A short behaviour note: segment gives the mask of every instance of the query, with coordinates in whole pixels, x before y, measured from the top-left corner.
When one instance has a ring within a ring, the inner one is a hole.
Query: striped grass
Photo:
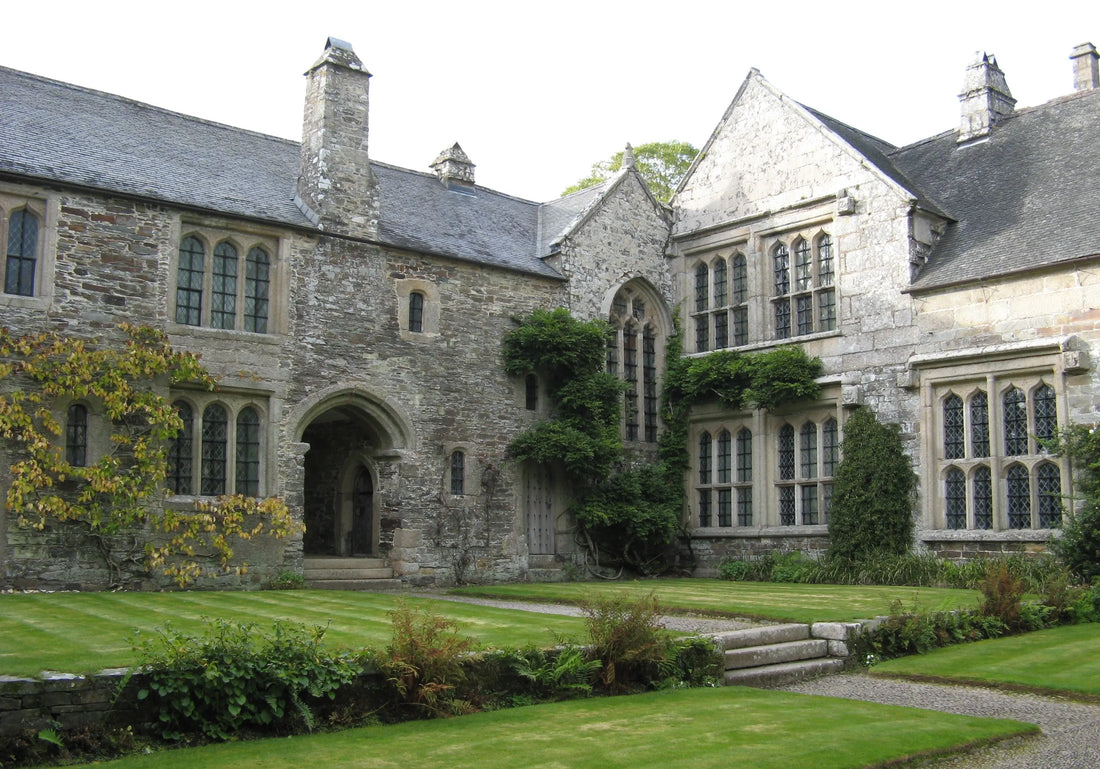
[[[884,765],[914,757],[938,755],[1038,731],[1034,725],[853,701],[735,687],[670,691],[612,698],[597,698],[491,712],[443,720],[370,727],[317,735],[230,743],[163,752],[94,764],[105,769],[220,769],[243,767],[284,769],[315,765],[327,769],[433,767],[458,769],[725,769],[729,767],[843,769]]]
[[[937,611],[977,607],[981,594],[972,590],[918,587],[738,582],[713,579],[658,579],[637,581],[511,584],[464,587],[451,592],[462,595],[527,600],[579,603],[600,594],[609,595],[626,594],[637,598],[655,591],[663,610],[697,612],[797,622],[843,621],[889,614],[894,601],[901,601],[907,610]]]
[[[1100,701],[1100,623],[1061,627],[934,650],[925,654],[901,658],[882,663],[872,668],[871,674],[914,679],[985,685],[1011,689],[1052,691],[1090,700]]]
[[[36,675],[45,670],[73,673],[83,673],[132,664],[136,658],[132,645],[169,621],[177,630],[192,633],[201,631],[207,619],[219,618],[266,626],[279,619],[328,627],[325,644],[334,648],[383,647],[391,640],[390,613],[401,598],[392,594],[361,592],[303,590],[299,591],[123,593],[45,593],[0,595],[0,675]],[[578,618],[506,610],[439,600],[408,598],[409,606],[428,605],[437,613],[454,620],[462,634],[472,637],[479,647],[551,646],[561,637],[581,639],[584,635],[583,622]]]

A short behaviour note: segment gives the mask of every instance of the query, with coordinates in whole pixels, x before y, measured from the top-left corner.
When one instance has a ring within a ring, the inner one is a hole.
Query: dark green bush
[[[829,556],[852,560],[859,560],[877,553],[905,554],[911,546],[914,527],[913,500],[916,478],[909,459],[904,452],[898,426],[881,424],[868,408],[858,408],[845,424],[841,461],[837,469],[828,524],[830,541]]]
[[[288,730],[313,729],[313,715],[305,698],[332,698],[339,687],[352,681],[361,667],[348,655],[323,649],[324,628],[275,621],[270,632],[262,632],[256,625],[220,620],[209,622],[204,633],[196,636],[182,633],[167,625],[138,647],[140,665],[147,674],[149,685],[138,693],[139,699],[149,699],[157,714],[161,733],[166,739],[178,739],[188,732],[199,732],[213,739],[227,739],[242,728]]]
[[[978,611],[924,612],[917,607],[907,610],[899,602],[895,602],[889,617],[873,630],[860,636],[855,645],[855,653],[862,659],[887,659],[921,653],[943,646],[998,637],[1004,633],[1005,628],[997,618],[984,615]]]
[[[1052,548],[1074,576],[1084,584],[1090,584],[1100,577],[1100,428],[1096,425],[1074,425],[1063,431],[1055,449],[1066,453],[1072,462],[1080,504],[1078,510],[1064,510],[1063,525],[1063,537],[1052,541]]]

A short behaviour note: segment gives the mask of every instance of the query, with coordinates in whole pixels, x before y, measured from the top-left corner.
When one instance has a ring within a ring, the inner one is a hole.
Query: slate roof
[[[952,131],[891,152],[888,158],[906,175],[933,192],[953,221],[912,286],[917,290],[971,281],[1100,254],[1100,89],[1093,89],[1013,113],[996,124],[987,141],[959,147],[956,143],[957,132]]]
[[[299,143],[191,117],[113,95],[0,67],[0,173],[150,199],[177,206],[308,229],[317,229],[294,203],[299,157]],[[562,277],[539,258],[539,204],[474,186],[465,192],[446,188],[435,176],[371,161],[380,186],[380,238],[385,244],[550,277]]]

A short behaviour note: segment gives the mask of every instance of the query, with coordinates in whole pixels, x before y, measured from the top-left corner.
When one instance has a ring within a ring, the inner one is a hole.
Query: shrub
[[[1023,581],[1011,573],[1005,563],[993,563],[989,568],[979,586],[983,599],[980,610],[984,616],[994,617],[1001,621],[1009,631],[1019,630],[1021,626],[1021,608],[1024,591]]]
[[[888,618],[872,631],[862,634],[855,643],[855,654],[860,659],[887,659],[926,652],[932,649],[957,643],[974,641],[997,637],[1003,634],[1005,627],[996,617],[987,616],[977,611],[923,612],[916,606],[906,611],[900,602],[895,602]]]
[[[599,675],[599,682],[606,688],[613,691],[622,691],[638,685],[647,684],[660,678],[659,665],[665,661],[671,641],[661,632],[659,603],[654,593],[632,601],[624,596],[600,596],[584,603],[582,607],[593,655],[603,663]]]
[[[158,635],[138,646],[140,665],[149,676],[149,685],[138,692],[138,699],[151,698],[165,739],[179,739],[184,733],[197,731],[213,739],[227,739],[242,728],[313,729],[313,715],[304,698],[333,698],[338,687],[352,681],[361,668],[349,655],[323,649],[321,645],[326,629],[282,621],[275,622],[269,634],[258,630],[255,625],[219,620],[211,621],[202,635],[193,636],[176,631],[168,624],[157,631]]]
[[[735,581],[744,581],[752,578],[753,568],[751,564],[743,560],[727,559],[720,564],[719,571],[719,575],[721,579]]]
[[[1100,577],[1100,426],[1074,425],[1062,432],[1055,448],[1066,453],[1072,462],[1081,504],[1077,511],[1068,510],[1064,512],[1062,539],[1052,540],[1051,547],[1075,577],[1088,584]]]
[[[392,626],[392,639],[386,649],[375,657],[376,664],[392,688],[398,702],[414,712],[436,716],[454,715],[471,710],[469,703],[457,697],[456,687],[465,680],[464,660],[473,646],[472,640],[456,633],[456,623],[426,609],[412,608],[402,602],[390,615]]]
[[[916,481],[910,462],[903,450],[898,426],[881,424],[870,410],[861,407],[855,411],[845,425],[841,462],[837,470],[829,519],[830,556],[857,560],[877,552],[900,554],[907,552],[911,544],[914,526],[912,497]]]
[[[289,590],[304,589],[306,586],[305,576],[301,573],[289,571],[283,571],[264,583],[263,588],[269,590]]]
[[[533,685],[535,695],[542,699],[561,699],[591,692],[593,679],[602,667],[601,659],[588,659],[584,648],[570,644],[552,651],[532,650],[517,656],[513,664],[517,673]]]

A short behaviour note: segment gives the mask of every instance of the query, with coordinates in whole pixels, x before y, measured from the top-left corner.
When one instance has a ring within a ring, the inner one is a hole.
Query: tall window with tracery
[[[67,411],[66,430],[66,462],[74,467],[84,467],[87,463],[88,437],[88,411],[86,406],[78,403],[70,406]]]
[[[701,433],[698,440],[696,457],[697,471],[696,494],[699,527],[716,527],[751,526],[753,522],[752,471],[752,432],[747,428],[740,428],[735,436],[731,429],[722,428],[713,436],[708,430]]]
[[[260,419],[255,409],[247,406],[238,415],[236,425],[236,493],[254,497],[259,495],[260,465]]]
[[[778,242],[770,249],[773,278],[773,330],[775,338],[781,339],[834,330],[836,326],[836,298],[834,284],[834,256],[831,236],[823,233],[813,241],[797,236],[792,243]]]
[[[179,495],[192,494],[193,462],[192,456],[194,423],[193,410],[186,401],[176,401],[173,405],[183,425],[175,437],[169,442],[167,459],[168,467],[166,482],[170,493]]]
[[[832,497],[832,479],[839,462],[839,446],[838,425],[835,418],[830,417],[820,422],[806,421],[797,431],[792,424],[783,424],[778,433],[777,493],[778,491],[780,526],[827,524]]]
[[[229,238],[218,239],[218,231],[201,230],[181,238],[175,274],[175,301],[174,320],[179,324],[268,334],[270,328],[272,272],[273,268],[270,249],[260,245],[248,245],[248,240],[243,240],[246,247],[240,247]],[[209,262],[206,258],[209,243],[214,243]],[[234,240],[249,237],[233,235]]]
[[[200,486],[202,495],[221,495],[226,493],[228,422],[225,408],[217,404],[212,404],[204,410],[202,418],[201,467],[201,482]]]
[[[1023,529],[1056,527],[1061,524],[1063,470],[1058,459],[1048,456],[1045,442],[1056,437],[1058,430],[1057,403],[1055,389],[1046,382],[1001,382],[996,376],[987,376],[983,382],[967,387],[956,386],[942,393],[939,406],[938,482],[941,486],[943,525],[949,529]],[[999,395],[993,399],[986,388],[991,386]],[[991,439],[992,433],[1001,435],[996,445]]]
[[[261,409],[247,403],[236,409],[222,402],[211,402],[197,410],[187,399],[177,398],[172,404],[182,423],[182,429],[168,442],[166,486],[170,494],[213,496],[233,493],[256,497],[261,495],[264,431]],[[196,483],[195,468],[199,469]]]
[[[4,293],[20,296],[34,296],[39,246],[39,219],[35,214],[24,208],[12,212],[7,219],[7,244],[4,277]]]
[[[622,379],[625,384],[623,434],[624,439],[629,442],[655,443],[658,438],[659,427],[660,357],[664,335],[659,305],[659,301],[647,296],[645,288],[629,283],[620,289],[612,301],[609,321],[614,332],[608,339],[606,350],[606,368],[609,373]]]

